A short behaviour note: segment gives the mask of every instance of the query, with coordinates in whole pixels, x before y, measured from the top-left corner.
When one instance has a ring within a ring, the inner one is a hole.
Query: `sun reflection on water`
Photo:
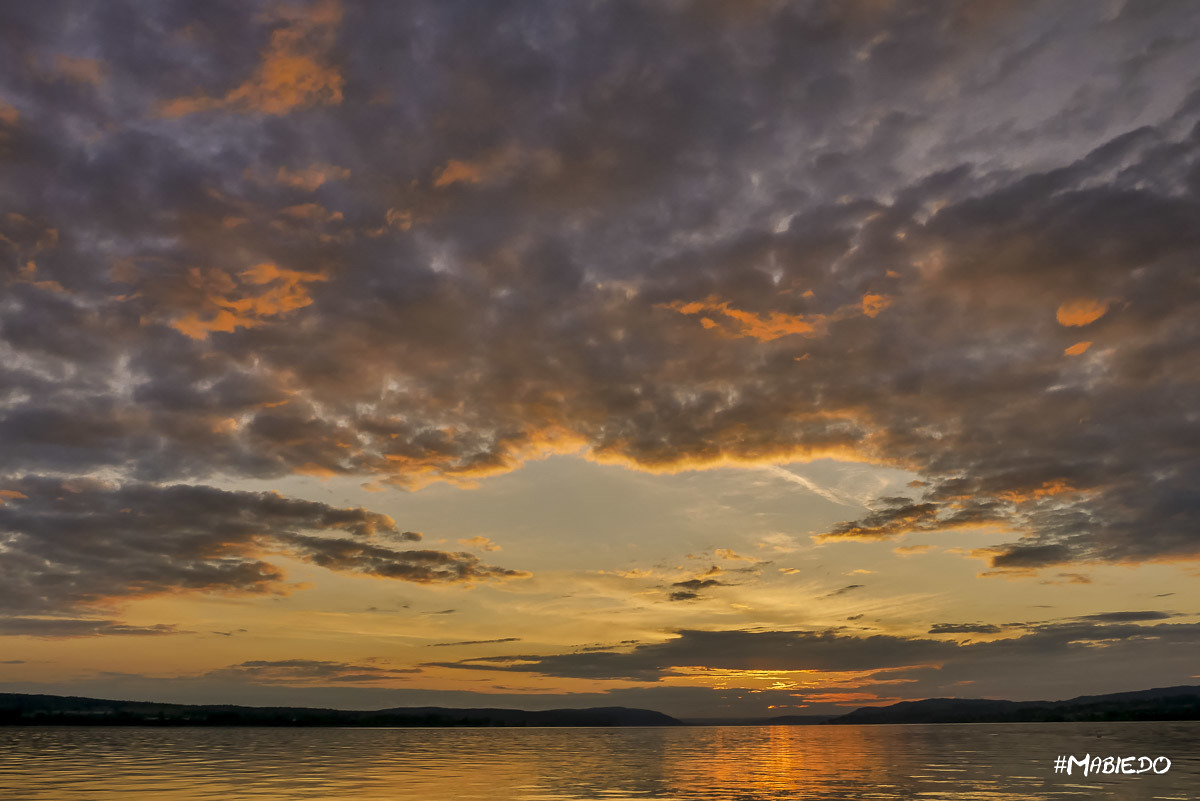
[[[675,799],[679,801],[780,801],[784,799],[968,799],[1189,798],[1190,789],[1200,785],[1200,766],[1187,757],[1200,751],[1200,722],[1175,723],[894,726],[698,727],[586,729],[519,728],[499,729],[304,729],[0,728],[0,797],[7,801],[127,801],[297,801],[301,799],[357,799],[363,801],[582,801],[596,799]],[[1156,776],[1055,776],[1051,762],[1058,753],[1098,753],[1166,755],[1175,762],[1170,773]]]

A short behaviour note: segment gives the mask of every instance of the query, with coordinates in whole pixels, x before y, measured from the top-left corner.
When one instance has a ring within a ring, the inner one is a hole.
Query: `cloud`
[[[493,552],[501,550],[501,546],[492,541],[490,538],[482,536],[477,536],[458,540],[459,544],[474,547],[484,551]]]
[[[1063,303],[1057,308],[1056,319],[1061,325],[1071,327],[1081,327],[1091,324],[1103,316],[1107,312],[1109,303],[1090,298],[1080,298]]]
[[[885,499],[889,506],[857,521],[842,523],[819,537],[820,540],[850,539],[865,540],[888,539],[914,531],[933,530],[942,526],[937,517],[938,505],[930,503],[913,503],[907,498]]]
[[[669,593],[669,601],[688,601],[700,599],[703,591],[714,587],[729,586],[726,582],[713,578],[694,578],[675,582],[670,585],[679,589]],[[720,574],[721,570],[714,565],[705,575]]]
[[[626,652],[611,651],[543,656],[526,655],[483,657],[439,665],[471,669],[529,672],[565,677],[621,679],[657,681],[683,667],[734,670],[807,670],[852,671],[920,664],[952,651],[955,646],[932,640],[912,640],[882,635],[864,638],[846,637],[830,632],[756,632],[683,630],[665,642],[639,645]]]
[[[817,334],[821,319],[809,320],[801,316],[775,311],[759,314],[734,308],[727,302],[714,297],[702,302],[674,303],[668,307],[685,315],[709,314],[700,318],[703,328],[734,337],[747,337],[766,342],[793,335],[813,336]]]
[[[846,506],[857,505],[855,501],[843,497],[831,490],[820,486],[807,478],[778,465],[768,465],[765,470],[788,481],[802,486],[819,496],[836,504]]]
[[[233,332],[240,328],[251,328],[264,324],[268,319],[310,305],[313,301],[306,284],[328,280],[327,275],[284,269],[269,263],[261,263],[243,271],[235,278],[220,270],[213,270],[206,274],[194,270],[190,272],[188,283],[197,291],[187,304],[200,310],[187,312],[171,323],[174,328],[192,339],[205,339],[213,332]],[[315,206],[309,205],[285,209],[283,213]]]
[[[873,318],[886,309],[891,305],[892,300],[889,296],[871,293],[863,294],[862,301],[862,311],[864,315]]]
[[[85,58],[76,58],[63,54],[58,54],[55,58],[55,71],[63,77],[69,80],[85,84],[96,86],[104,82],[106,71],[103,64],[97,60]]]
[[[674,582],[672,586],[693,590],[706,589],[715,586],[725,586],[725,583],[716,579],[690,579],[685,581]]]
[[[301,167],[293,170],[282,166],[278,168],[275,178],[278,182],[286,186],[311,192],[319,188],[328,181],[341,180],[348,178],[351,174],[350,169],[329,164],[312,164],[305,167]]]
[[[326,683],[367,684],[402,680],[422,671],[418,668],[386,668],[371,664],[360,664],[330,661],[298,659],[284,660],[252,660],[207,672],[202,678],[214,680],[254,684],[279,685],[305,685]]]
[[[1000,633],[1005,630],[1005,627],[995,624],[969,623],[960,624],[944,623],[934,623],[930,628],[928,633],[933,634],[960,634],[964,633],[987,634],[993,634]]]
[[[390,517],[358,508],[339,508],[271,493],[232,492],[204,486],[103,482],[93,479],[58,479],[30,477],[8,482],[12,496],[0,509],[0,609],[13,615],[66,615],[127,599],[186,592],[262,593],[288,591],[284,571],[270,560],[279,554],[334,570],[423,583],[472,581],[528,575],[483,564],[472,554],[395,548],[392,543],[421,539],[416,532],[402,532]],[[159,630],[141,631],[107,621],[14,617],[0,627],[12,634],[43,627],[46,632],[117,633],[167,633]]]
[[[163,6],[125,14],[30,3],[8,10],[0,41],[5,216],[0,217],[0,476],[107,476],[122,485],[282,480],[295,474],[351,476],[377,486],[415,488],[440,480],[468,485],[555,452],[656,472],[834,457],[909,470],[923,482],[904,500],[879,501],[818,533],[825,540],[894,540],[912,532],[987,530],[995,541],[975,554],[1003,574],[1200,559],[1195,357],[1198,120],[1189,37],[1159,45],[1158,30],[1195,31],[1197,12],[1172,4],[1109,18],[1099,7],[1064,20],[1017,4],[987,16],[943,5],[775,4],[724,17],[709,4],[550,4],[530,16],[503,6],[465,16],[448,3],[417,3],[399,11],[322,3],[212,12]],[[375,544],[312,544],[302,531],[271,546],[371,575],[453,576],[487,570],[460,558],[392,557]],[[247,589],[280,586],[276,568],[241,541],[184,582]],[[104,65],[100,87],[29,68],[62,53]],[[63,591],[73,599],[129,590],[125,579]],[[1073,359],[1083,327],[1091,347]],[[168,588],[182,581],[167,558]]]
[[[468,553],[427,550],[408,550],[402,551],[352,540],[296,534],[286,534],[278,537],[284,544],[292,546],[296,555],[305,560],[334,571],[358,573],[419,583],[460,582],[494,579],[525,578],[531,574],[523,571],[489,566],[481,563],[478,558]]]
[[[964,684],[970,684],[970,696],[1023,699],[1071,697],[1105,687],[1184,683],[1195,670],[1186,652],[1200,642],[1200,623],[1142,625],[1088,621],[1059,621],[1051,623],[999,625],[979,624],[938,624],[933,634],[1007,634],[995,640],[968,642],[888,635],[857,636],[835,631],[679,631],[663,642],[638,645],[630,649],[570,654],[486,656],[434,665],[465,670],[528,673],[569,678],[641,681],[655,686],[697,673],[728,676],[729,687],[746,687],[748,670],[767,674],[769,682],[789,680],[802,672],[805,681],[837,682],[839,687],[899,698],[962,697]],[[802,700],[812,691],[797,687],[789,691]]]
[[[1099,613],[1080,616],[1075,619],[1107,623],[1118,623],[1163,620],[1178,616],[1178,614],[1158,611],[1122,611],[1118,612]]]
[[[722,548],[718,548],[713,551],[718,558],[731,561],[741,561],[758,562],[755,559],[741,555],[731,549]]]
[[[229,91],[221,98],[200,95],[179,97],[162,102],[158,110],[162,117],[175,118],[203,111],[225,109],[274,115],[285,114],[299,107],[314,105],[336,105],[342,102],[344,79],[339,70],[328,63],[328,57],[342,13],[339,0],[319,0],[307,6],[277,6],[272,14],[279,25],[272,32],[260,64],[252,77]]]
[[[49,617],[0,616],[0,636],[23,636],[50,639],[60,639],[99,636],[158,636],[189,633],[173,625],[161,624],[146,626],[129,625],[109,619]]]
[[[1063,350],[1064,355],[1069,355],[1071,356],[1080,355],[1087,351],[1089,347],[1093,344],[1091,341],[1081,341]]]

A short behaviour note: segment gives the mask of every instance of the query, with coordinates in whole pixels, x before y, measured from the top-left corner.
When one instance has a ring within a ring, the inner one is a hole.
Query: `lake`
[[[1194,799],[1200,791],[1200,722],[1133,723],[567,729],[561,728],[363,729],[0,727],[0,797],[6,801],[73,801],[139,799],[150,801],[345,799],[408,801],[576,801],[582,799],[676,799],[758,801],[797,799]],[[1173,762],[1167,773],[1128,775],[1055,774],[1054,761],[1058,755],[1166,756]]]

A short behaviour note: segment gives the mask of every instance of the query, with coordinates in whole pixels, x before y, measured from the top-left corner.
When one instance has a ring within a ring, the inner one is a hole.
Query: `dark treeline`
[[[1062,701],[1039,701],[1019,702],[983,699],[932,699],[899,703],[884,707],[864,707],[829,721],[835,724],[964,723],[1023,722],[1075,722],[1200,720],[1200,686],[1179,686],[1149,690],[1094,696],[1084,696]]]
[[[190,705],[106,700],[46,695],[0,694],[0,725],[219,726],[335,726],[379,727],[398,726],[617,726],[680,725],[680,721],[655,711],[617,707],[531,711],[504,709],[462,709],[431,707],[403,708],[368,711],[353,711],[317,708],[255,707],[224,705]]]
[[[470,709],[414,707],[366,711],[289,707],[253,707],[226,705],[189,705],[26,694],[0,694],[0,725],[211,726],[368,727],[531,726],[676,726],[685,722],[655,711],[620,707],[531,711],[488,708]],[[931,699],[903,702],[883,707],[864,707],[840,716],[785,716],[770,718],[711,718],[686,720],[691,725],[784,725],[952,723],[1141,721],[1200,720],[1200,686],[1182,686],[1053,701],[1018,702],[986,699]]]

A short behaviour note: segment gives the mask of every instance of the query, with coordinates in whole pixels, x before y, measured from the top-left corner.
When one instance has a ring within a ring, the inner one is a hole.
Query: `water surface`
[[[574,729],[553,728],[451,729],[94,728],[0,728],[0,799],[7,801],[116,801],[126,799],[165,801],[293,801],[297,799],[347,799],[367,801],[580,801],[584,799],[673,799],[701,801],[768,801],[810,799],[1192,799],[1200,795],[1200,722],[1172,723],[1042,724]],[[1174,763],[1167,774],[1069,776],[1055,773],[1053,763],[1058,754],[1169,757]]]

